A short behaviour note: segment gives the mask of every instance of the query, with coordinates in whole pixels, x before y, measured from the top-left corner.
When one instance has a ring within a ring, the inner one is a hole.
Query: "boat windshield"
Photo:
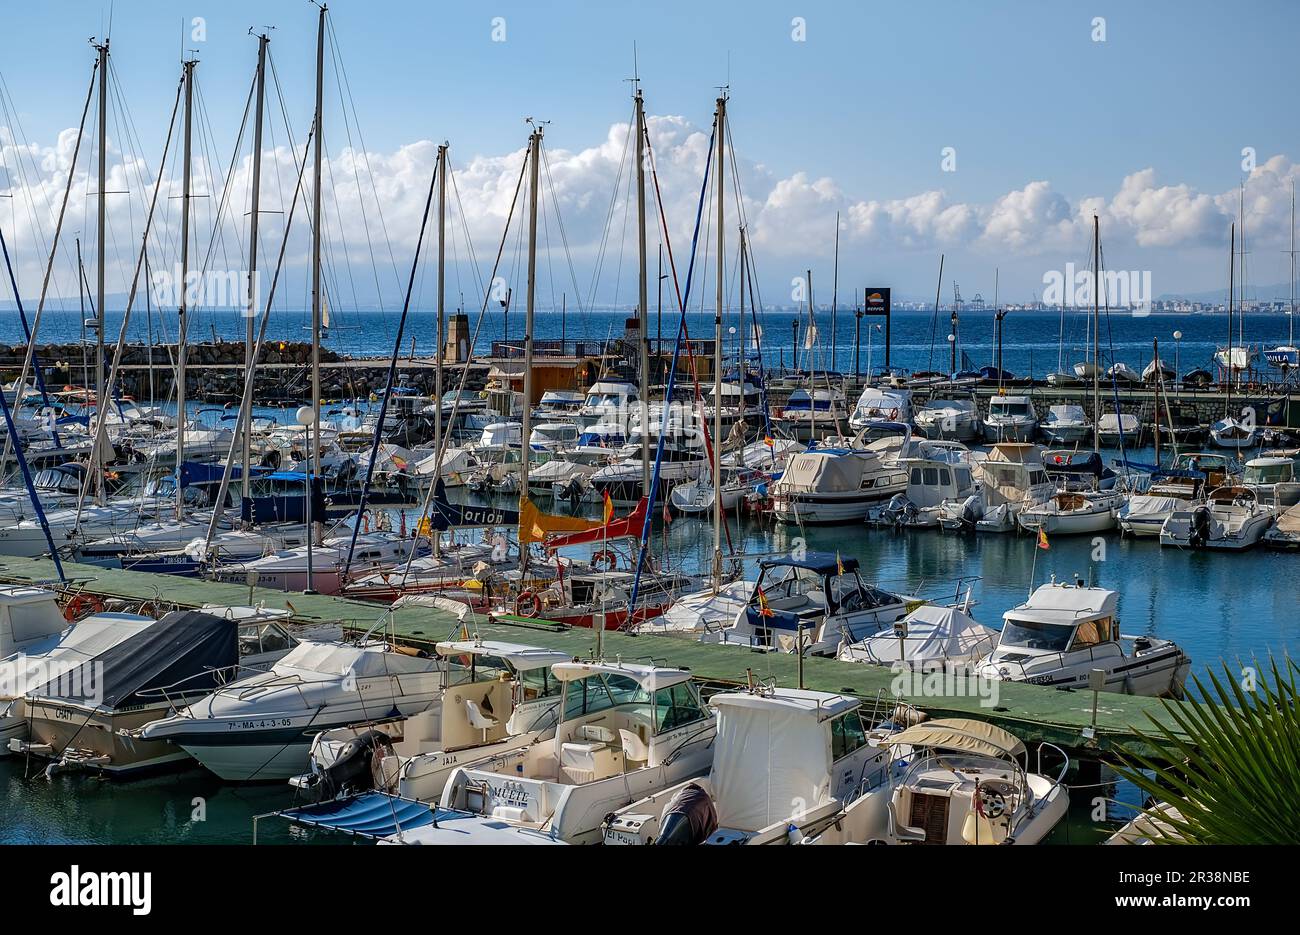
[[[1016,647],[1057,652],[1063,652],[1069,647],[1074,628],[1072,625],[1064,625],[1019,619],[1007,618],[1001,633],[999,648]]]
[[[636,681],[626,676],[609,674],[596,674],[585,678],[566,682],[565,688],[563,720],[567,721],[616,706],[635,704],[650,705],[650,694]]]
[[[654,694],[654,724],[656,734],[709,718],[709,713],[702,707],[694,685],[689,682],[682,682],[669,687],[658,689]]]
[[[1263,485],[1290,482],[1293,478],[1294,472],[1293,465],[1289,462],[1281,463],[1256,465],[1247,464],[1241,483]]]
[[[1015,402],[994,400],[990,403],[989,410],[990,416],[1029,416],[1031,412],[1029,404],[1024,402]]]

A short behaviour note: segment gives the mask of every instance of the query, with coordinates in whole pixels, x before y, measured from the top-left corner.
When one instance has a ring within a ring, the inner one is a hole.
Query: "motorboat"
[[[774,413],[772,422],[792,439],[805,442],[815,440],[818,434],[837,431],[837,426],[845,426],[848,421],[846,402],[842,392],[830,389],[812,389],[796,388],[790,394],[785,405],[778,413]]]
[[[1024,443],[1003,443],[994,445],[987,458],[974,463],[974,473],[980,485],[979,492],[965,498],[943,501],[939,522],[943,528],[953,530],[972,529],[985,532],[1010,532],[1016,528],[1016,516],[1022,509],[1047,500],[1057,489],[1045,470],[1041,446]]]
[[[1088,419],[1082,406],[1065,404],[1050,406],[1047,416],[1040,425],[1040,431],[1048,441],[1057,444],[1070,445],[1086,441],[1093,435],[1093,425]]]
[[[274,664],[268,672],[232,673],[240,676],[168,716],[147,722],[132,734],[146,742],[165,742],[179,747],[223,780],[244,782],[287,779],[304,771],[313,737],[319,731],[378,720],[411,717],[440,702],[444,678],[437,661],[392,648],[384,641],[364,640],[358,643],[302,641]]]
[[[1161,528],[1160,541],[1162,546],[1227,550],[1246,550],[1256,545],[1272,525],[1276,516],[1274,508],[1261,502],[1259,495],[1250,487],[1237,485],[1219,487],[1209,492],[1204,502],[1184,507],[1171,513]]]
[[[862,522],[872,505],[885,502],[907,488],[907,474],[872,450],[852,448],[815,448],[793,455],[781,475],[770,487],[773,516],[780,522],[805,525]]]
[[[1263,502],[1280,510],[1300,502],[1300,484],[1296,477],[1297,460],[1289,455],[1275,454],[1266,454],[1246,461],[1240,484],[1253,489]]]
[[[868,386],[863,391],[849,419],[849,426],[855,430],[861,430],[877,422],[894,422],[911,423],[913,417],[912,402],[912,394],[910,390],[897,388],[884,388]]]
[[[1042,461],[1049,478],[1061,491],[1082,491],[1091,492],[1112,490],[1116,485],[1118,477],[1115,471],[1105,465],[1100,453],[1086,449],[1051,449],[1043,452]]]
[[[883,505],[871,509],[866,520],[872,524],[894,528],[934,528],[939,526],[944,503],[948,501],[962,501],[978,492],[971,465],[965,462],[954,462],[921,458],[903,458],[898,463],[899,467],[907,472],[908,482],[905,492],[896,495]]]
[[[941,718],[913,725],[881,741],[893,752],[886,785],[855,797],[836,821],[804,844],[928,844],[969,845],[1040,844],[1065,817],[1069,808],[1068,790],[1061,782],[1070,764],[1064,752],[1050,744],[1040,744],[1036,769],[1030,773],[1028,751],[1024,742],[996,725],[967,718]],[[1055,779],[1044,773],[1042,762],[1045,749],[1060,757],[1063,765]]]
[[[682,514],[697,515],[713,511],[715,492],[711,477],[705,475],[700,478],[686,481],[672,488],[668,499],[673,509]],[[754,492],[758,484],[766,480],[766,475],[749,469],[722,468],[721,506],[724,511],[732,511],[749,494]]]
[[[1100,417],[1097,426],[1097,435],[1099,443],[1104,446],[1113,448],[1124,447],[1135,447],[1141,444],[1144,432],[1138,416],[1131,413],[1104,412]]]
[[[758,580],[742,614],[738,615],[733,626],[702,635],[701,642],[736,644],[758,649],[793,652],[800,648],[807,655],[833,655],[844,641],[854,642],[892,625],[921,601],[868,585],[861,580],[858,559],[824,552],[808,552],[802,555],[761,560]]]
[[[982,434],[979,416],[973,399],[931,399],[915,414],[915,424],[918,432],[931,439],[945,439],[965,442],[980,438]]]
[[[589,388],[582,406],[576,412],[576,422],[581,429],[600,423],[614,423],[626,428],[629,424],[629,414],[633,408],[639,405],[639,391],[636,385],[627,381],[599,380]]]
[[[1300,503],[1290,507],[1278,516],[1274,524],[1263,537],[1263,543],[1266,547],[1280,551],[1295,551],[1300,550]]]
[[[985,440],[992,443],[1011,442],[1031,442],[1035,436],[1038,426],[1038,419],[1032,403],[1028,396],[995,396],[990,399],[988,413],[983,422]]]
[[[439,703],[397,721],[351,725],[320,731],[310,743],[310,771],[289,781],[321,801],[377,789],[408,800],[437,803],[449,776],[457,767],[510,752],[548,738],[556,725],[562,683],[551,675],[550,666],[573,659],[568,653],[515,643],[473,637],[436,643],[435,651],[442,661],[445,684]],[[376,730],[380,732],[377,761],[371,770],[373,747],[357,740]],[[357,763],[358,752],[366,755]]]
[[[1140,377],[1143,383],[1162,382],[1170,382],[1176,379],[1176,371],[1157,357],[1145,366]]]
[[[239,634],[251,625],[242,617],[218,611],[177,611],[127,637],[89,660],[28,692],[24,700],[29,740],[10,739],[10,751],[52,759],[47,773],[73,768],[89,768],[117,775],[184,760],[190,755],[170,743],[145,741],[131,736],[131,731],[169,714],[190,701],[195,701],[220,687],[223,676],[240,664],[252,667],[271,666],[298,642],[275,622],[266,623],[281,629],[281,637],[268,652],[258,642],[255,656],[243,652],[249,645]],[[93,678],[96,692],[83,691]]]
[[[1124,501],[1120,493],[1112,491],[1083,492],[1064,491],[1055,493],[1045,501],[1028,506],[1018,512],[1017,521],[1022,528],[1030,532],[1051,535],[1072,535],[1094,533],[1115,528],[1117,513]]]
[[[891,733],[864,716],[862,700],[847,695],[761,685],[745,691],[715,693],[708,703],[717,716],[717,731],[709,775],[690,779],[615,810],[604,822],[605,845],[677,845],[788,844],[819,832],[835,819],[851,796],[883,783],[888,754],[881,742]]]
[[[1118,593],[1104,588],[1084,586],[1083,582],[1059,583],[1054,580],[1034,590],[1027,601],[1006,612],[998,644],[980,666],[979,673],[983,678],[1025,682],[1062,689],[1088,690],[1092,671],[1100,669],[1105,673],[1103,690],[1144,696],[1181,697],[1191,659],[1173,642],[1148,636],[1122,636],[1117,615]]]
[[[552,665],[550,674],[562,683],[559,723],[552,738],[457,769],[449,776],[431,823],[386,838],[384,843],[418,845],[454,844],[594,843],[603,839],[603,817],[635,801],[707,772],[712,763],[716,721],[699,697],[688,670],[622,662],[574,661]]]
[[[214,575],[217,580],[243,583],[254,573],[259,586],[286,591],[302,591],[308,587],[308,549],[305,545],[278,550],[250,561],[224,561],[214,567]],[[357,534],[349,574],[360,578],[405,562],[413,549],[425,550],[419,540],[394,533],[374,532]],[[320,594],[335,594],[342,588],[344,570],[353,538],[350,534],[330,537],[311,549],[311,588]]]
[[[681,633],[704,634],[732,627],[744,612],[754,594],[756,580],[741,579],[722,583],[716,590],[711,582],[700,589],[683,594],[674,601],[663,614],[645,621],[638,628],[639,633]]]
[[[671,487],[688,480],[696,480],[707,466],[704,437],[695,421],[687,417],[670,415],[666,428],[661,420],[662,406],[652,408],[649,429],[651,451],[656,450],[663,434],[663,452],[657,468],[660,498],[667,498]],[[627,444],[615,452],[615,460],[595,472],[591,478],[592,488],[602,497],[606,495],[618,506],[634,506],[646,493],[643,488],[642,427],[636,424],[629,432]]]
[[[1107,369],[1105,375],[1109,380],[1115,383],[1128,383],[1133,384],[1143,382],[1143,377],[1136,371],[1123,362],[1117,362]]]
[[[568,422],[560,422],[550,421],[536,425],[530,433],[529,444],[534,451],[542,451],[553,452],[576,446],[579,435],[579,430],[575,424]]]
[[[997,632],[975,621],[966,609],[927,604],[918,607],[893,624],[892,628],[869,635],[860,640],[843,644],[838,653],[839,660],[892,667],[901,666],[927,671],[932,670],[966,672],[992,651],[998,636]]]
[[[1192,507],[1203,498],[1205,491],[1229,484],[1234,476],[1233,466],[1226,455],[1210,452],[1196,452],[1178,455],[1168,468],[1153,472],[1145,492],[1132,494],[1118,512],[1117,519],[1122,530],[1135,536],[1159,536],[1165,522],[1174,511]]]
[[[81,664],[97,659],[101,654],[156,623],[154,617],[131,614],[95,612],[71,623],[68,618],[76,616],[70,603],[66,618],[54,592],[31,586],[0,586],[0,757],[8,755],[10,739],[25,741],[28,736],[28,722],[23,698],[28,692],[62,676],[69,677],[81,671]],[[89,691],[98,682],[90,680],[85,687]]]

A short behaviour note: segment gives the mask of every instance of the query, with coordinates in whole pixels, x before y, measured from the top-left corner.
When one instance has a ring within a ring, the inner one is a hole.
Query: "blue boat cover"
[[[432,824],[435,816],[433,808],[426,803],[381,792],[374,791],[351,797],[282,811],[278,815],[296,823],[378,839]]]

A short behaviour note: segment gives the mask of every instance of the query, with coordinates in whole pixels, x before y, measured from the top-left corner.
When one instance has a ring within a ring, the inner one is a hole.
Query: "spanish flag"
[[[760,616],[767,617],[772,617],[774,613],[763,590],[759,587],[757,590],[757,598]]]
[[[763,441],[766,446],[770,448],[774,447],[774,438],[771,436],[765,436]]]
[[[603,501],[603,522],[606,526],[611,522],[614,516],[614,509],[612,500],[607,490],[602,493]]]
[[[837,550],[836,556],[837,558],[837,575],[843,575],[845,571],[839,551]]]
[[[1037,548],[1045,550],[1050,550],[1050,545],[1044,529],[1040,527],[1038,531]]]

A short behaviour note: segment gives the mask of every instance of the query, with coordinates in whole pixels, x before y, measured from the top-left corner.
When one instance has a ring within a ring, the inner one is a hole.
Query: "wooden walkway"
[[[1107,693],[1099,695],[1093,729],[1093,694],[1014,683],[991,683],[966,678],[940,683],[931,675],[919,684],[895,685],[895,674],[885,668],[822,658],[804,658],[801,677],[805,688],[853,694],[867,700],[896,695],[933,716],[971,717],[998,724],[1032,745],[1043,740],[1060,746],[1077,758],[1112,758],[1124,747],[1158,755],[1160,750],[1145,743],[1136,733],[1155,734],[1154,720],[1173,726],[1162,700]],[[63,563],[71,588],[125,601],[160,600],[187,608],[210,604],[237,605],[257,604],[290,610],[296,623],[338,622],[350,629],[367,629],[389,614],[386,606],[334,597],[267,590],[242,585]],[[685,637],[606,632],[602,640],[604,658],[687,667],[699,680],[721,684],[742,684],[749,669],[757,679],[774,681],[780,687],[796,687],[800,679],[799,659],[789,654],[756,652],[744,647],[702,644]],[[590,657],[596,651],[594,631],[511,616],[471,624],[470,629],[482,636],[562,650],[578,657]],[[412,644],[436,642],[459,634],[461,625],[455,614],[435,607],[409,606],[393,612],[382,628]],[[39,583],[54,587],[57,583],[52,561],[0,556],[0,582]]]

